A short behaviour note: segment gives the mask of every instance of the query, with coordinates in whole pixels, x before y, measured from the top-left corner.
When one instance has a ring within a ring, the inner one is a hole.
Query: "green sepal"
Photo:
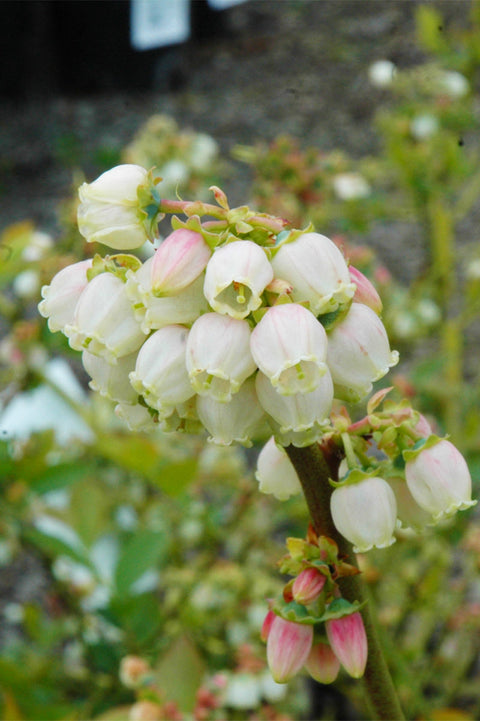
[[[273,249],[273,253],[274,255],[279,248],[288,243],[293,242],[300,236],[311,232],[315,232],[315,229],[311,221],[306,228],[302,229],[293,229],[289,231],[281,231],[277,236],[275,245]]]
[[[317,619],[317,622],[325,622],[329,620],[338,619],[352,614],[359,611],[368,601],[361,602],[355,601],[352,603],[343,598],[337,598],[332,601],[322,614],[322,616]]]
[[[317,316],[317,319],[322,325],[327,332],[333,330],[337,325],[343,321],[349,310],[352,302],[352,298],[350,300],[343,304],[339,306],[336,310]]]
[[[152,241],[157,235],[157,228],[158,224],[166,215],[160,211],[161,197],[157,186],[161,179],[160,177],[154,177],[153,170],[150,170],[147,177],[147,181],[138,187],[137,191],[138,207],[138,216],[143,225],[148,238]]]
[[[335,488],[357,484],[369,478],[378,476],[379,472],[379,467],[367,469],[356,468],[352,469],[339,481],[329,480],[330,485]]]
[[[421,451],[432,447],[439,443],[439,442],[448,438],[448,436],[444,437],[439,437],[433,434],[425,438],[419,439],[412,448],[402,451],[403,459],[407,462],[416,458]]]
[[[105,272],[110,272],[125,282],[127,277],[128,270],[136,271],[141,267],[142,263],[136,256],[129,254],[122,254],[108,255],[103,257],[96,253],[92,261],[92,265],[87,272],[87,280],[90,282],[95,277]]]
[[[199,215],[192,215],[184,221],[177,216],[173,216],[171,219],[171,225],[173,230],[184,229],[188,229],[201,234],[203,238],[211,250],[213,250],[224,243],[224,232],[217,233],[209,231],[202,225]]]
[[[293,601],[286,603],[283,599],[279,599],[274,604],[272,609],[274,613],[285,620],[305,625],[314,625],[319,622],[318,617],[311,615],[305,606]]]

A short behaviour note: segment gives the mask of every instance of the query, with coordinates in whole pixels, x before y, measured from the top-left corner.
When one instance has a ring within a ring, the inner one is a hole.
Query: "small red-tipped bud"
[[[296,602],[304,605],[308,605],[317,599],[321,593],[325,584],[326,578],[324,574],[314,567],[307,567],[297,577],[294,582],[292,588],[293,597]]]
[[[266,615],[261,629],[260,636],[262,641],[266,642],[273,622],[277,617],[275,613],[271,610],[269,610]]]
[[[373,285],[368,278],[355,267],[350,265],[349,270],[351,280],[355,283],[356,287],[354,298],[354,302],[361,303],[370,307],[378,315],[380,315],[382,311],[382,302],[378,293]]]
[[[305,666],[308,672],[314,679],[320,683],[327,684],[334,682],[336,679],[340,669],[340,662],[330,646],[325,643],[318,643],[313,646],[307,659]]]
[[[271,674],[277,683],[286,683],[297,674],[304,664],[310,652],[313,639],[313,627],[309,625],[304,625],[289,621],[277,616],[273,621],[267,638],[267,659]]]
[[[331,619],[326,622],[326,631],[329,642],[335,654],[347,672],[354,678],[359,678],[363,675],[367,661],[368,649],[367,639],[362,617],[359,612],[354,613],[337,619]]]

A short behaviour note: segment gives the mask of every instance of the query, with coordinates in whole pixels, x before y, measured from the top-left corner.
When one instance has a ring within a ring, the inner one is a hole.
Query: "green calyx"
[[[415,459],[422,451],[430,448],[438,444],[439,442],[448,438],[448,436],[444,437],[439,437],[433,434],[425,438],[421,439],[416,442],[412,448],[404,450],[402,454],[404,461],[407,462]]]
[[[138,215],[140,220],[144,227],[147,237],[152,241],[157,235],[157,227],[164,214],[160,211],[161,197],[157,186],[161,179],[159,176],[155,177],[152,170],[150,170],[145,184],[140,185],[137,190],[138,208]]]
[[[127,278],[127,272],[130,270],[134,272],[138,270],[142,264],[140,260],[136,256],[129,254],[122,254],[108,255],[103,257],[96,253],[92,261],[92,265],[87,272],[87,279],[89,282],[98,275],[108,271],[125,282]]]
[[[330,485],[336,488],[357,484],[369,478],[378,477],[380,470],[378,466],[377,467],[368,469],[354,468],[348,471],[348,473],[339,481],[329,480]]]
[[[365,605],[366,601],[362,603],[355,601],[352,603],[343,598],[337,598],[320,610],[318,614],[313,612],[302,605],[294,601],[286,602],[282,599],[276,602],[272,609],[274,613],[285,620],[304,625],[309,625],[313,626],[356,613]]]

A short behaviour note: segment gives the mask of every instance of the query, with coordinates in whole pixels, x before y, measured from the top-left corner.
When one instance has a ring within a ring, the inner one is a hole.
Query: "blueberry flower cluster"
[[[121,253],[84,261],[61,270],[43,290],[39,311],[48,319],[50,330],[64,332],[71,347],[81,352],[84,367],[91,378],[91,387],[116,403],[116,411],[132,429],[160,428],[196,432],[206,427],[212,441],[226,445],[236,442],[249,446],[254,439],[273,435],[280,445],[306,446],[319,440],[328,424],[334,398],[357,402],[370,392],[373,382],[382,377],[399,358],[390,348],[387,334],[379,316],[381,301],[371,283],[347,262],[338,247],[328,238],[311,230],[285,230],[285,221],[241,207],[231,209],[222,191],[212,187],[217,204],[159,199],[158,180],[138,165],[121,165],[105,173],[92,183],[79,187],[78,228],[88,241],[100,242]],[[167,213],[180,213],[187,218],[172,217],[172,232],[160,243],[157,223]],[[146,262],[122,251],[138,249],[148,239],[158,247]]]

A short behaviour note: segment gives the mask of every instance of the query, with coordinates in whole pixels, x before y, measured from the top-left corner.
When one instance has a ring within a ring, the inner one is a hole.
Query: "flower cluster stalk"
[[[340,557],[347,557],[348,563],[356,564],[352,546],[335,528],[330,511],[330,498],[332,491],[328,478],[336,477],[340,459],[335,448],[317,444],[302,448],[298,448],[292,445],[288,446],[286,450],[300,480],[314,528],[317,534],[331,537],[338,545]],[[368,658],[364,678],[364,683],[368,706],[374,718],[380,721],[402,721],[404,717],[389,670],[383,654],[369,601],[361,610],[368,641]],[[367,600],[367,590],[360,574],[339,579],[342,595],[350,602],[358,601],[362,603]]]

